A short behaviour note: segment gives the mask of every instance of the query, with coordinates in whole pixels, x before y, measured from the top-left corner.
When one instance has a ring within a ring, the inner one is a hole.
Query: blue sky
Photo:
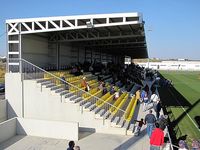
[[[6,50],[5,33],[2,37],[1,34],[5,32],[5,20],[13,18],[22,18],[50,16],[58,16],[88,14],[104,13],[137,12],[142,12],[145,23],[146,34],[147,40],[147,44],[150,57],[163,58],[177,58],[200,59],[200,0],[36,0],[32,1],[22,0],[1,0],[0,11],[0,55],[6,55]],[[150,29],[151,31],[147,31]]]

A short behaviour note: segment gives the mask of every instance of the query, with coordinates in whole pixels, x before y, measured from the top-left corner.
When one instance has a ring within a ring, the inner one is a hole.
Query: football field
[[[185,137],[189,144],[191,142],[193,138],[198,139],[200,139],[200,72],[178,71],[160,71],[161,75],[167,79],[172,80],[173,86],[169,87],[163,87],[159,88],[159,89],[161,100],[165,106],[166,110],[167,111],[171,121],[177,138],[184,137]]]

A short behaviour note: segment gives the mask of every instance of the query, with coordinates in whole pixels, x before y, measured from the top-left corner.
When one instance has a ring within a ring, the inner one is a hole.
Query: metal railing
[[[168,126],[166,126],[166,132],[167,136],[169,139],[170,149],[173,150],[175,149],[173,148],[174,146],[172,142],[171,135],[170,137]],[[159,92],[158,91],[158,87],[156,85],[156,93],[158,96],[160,100]],[[164,115],[163,109],[161,110]]]
[[[44,79],[45,74],[48,74],[49,78],[48,78],[47,82],[50,81],[49,84],[54,84],[54,87],[52,88],[59,89],[69,91],[75,95],[80,97],[83,95],[81,94],[86,94],[86,95],[91,97],[89,101],[93,104],[98,104],[96,103],[100,101],[105,104],[102,107],[100,107],[106,111],[109,111],[110,108],[114,108],[118,110],[116,114],[119,117],[123,117],[121,118],[125,119],[124,117],[126,113],[125,111],[102,99],[87,92],[82,88],[80,88],[64,80],[57,76],[52,73],[45,70],[24,59],[16,59],[12,61],[18,61],[20,65],[21,69],[20,68],[19,71],[21,70],[22,78],[22,80],[31,79],[37,80],[38,79]],[[83,112],[83,106],[81,106],[82,114]],[[61,102],[62,100],[62,94],[61,96]],[[42,84],[41,86],[41,91],[42,89]],[[70,91],[69,89],[74,89]],[[103,116],[103,120],[107,118],[104,118]]]

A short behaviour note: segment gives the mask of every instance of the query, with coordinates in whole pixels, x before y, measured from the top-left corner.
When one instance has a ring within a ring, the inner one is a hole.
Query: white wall
[[[104,122],[97,120],[94,119],[94,113],[92,112],[84,112],[82,115],[80,109],[79,104],[71,104],[70,102],[66,103],[61,103],[61,99],[60,96],[54,95],[56,94],[51,93],[49,89],[43,88],[42,92],[40,91],[40,87],[35,81],[27,80],[25,81],[24,82],[24,94],[25,104],[24,102],[25,108],[25,118],[37,119],[41,119],[55,121],[56,121],[79,122],[79,126],[82,127],[94,127],[92,128],[98,127],[102,127]]]
[[[67,65],[71,63],[71,54],[70,49],[71,51],[71,45],[66,43],[60,43],[60,66],[62,66],[63,64],[63,66]]]
[[[7,100],[0,100],[0,122],[7,120]]]
[[[10,119],[1,123],[0,124],[0,143],[3,142],[16,135],[16,118],[11,118],[13,119]]]
[[[6,73],[5,76],[5,99],[7,99],[7,107],[8,119],[12,118],[13,117],[22,117],[22,88],[21,75],[18,73]]]
[[[44,66],[48,64],[49,62],[49,49],[51,48],[48,48],[48,39],[44,37],[39,36],[32,34],[28,34],[30,35],[23,35],[22,38],[22,58],[23,58],[39,66]],[[50,60],[53,61],[53,59]]]
[[[74,122],[66,122],[50,121],[42,120],[28,119],[18,118],[17,121],[17,134],[22,135],[26,135],[44,137],[60,139],[73,140],[78,140],[78,123]]]

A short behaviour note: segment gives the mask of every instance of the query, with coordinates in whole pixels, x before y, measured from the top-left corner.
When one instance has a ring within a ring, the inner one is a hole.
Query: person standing
[[[156,120],[155,115],[152,114],[152,110],[149,110],[149,112],[145,117],[145,124],[147,124],[147,128],[146,128],[148,136],[149,136],[150,139],[152,132],[152,131],[154,127]]]
[[[159,124],[157,123],[155,123],[156,128],[154,129],[150,138],[150,150],[158,150],[162,149],[162,147],[164,143],[164,134],[163,130],[159,128]]]
[[[145,124],[143,119],[142,117],[140,121],[136,120],[134,121],[138,122],[138,124],[135,129],[134,134],[135,136],[136,134],[136,136],[140,134],[140,131],[143,125]]]
[[[149,108],[147,108],[149,100],[148,97],[147,93],[145,93],[145,96],[143,100],[143,111],[145,111]]]
[[[74,150],[75,142],[73,141],[69,141],[68,146],[70,146],[66,149],[69,150]]]
[[[154,109],[156,113],[156,117],[158,121],[159,118],[161,109],[161,104],[159,99],[158,99],[156,104],[154,105]]]

